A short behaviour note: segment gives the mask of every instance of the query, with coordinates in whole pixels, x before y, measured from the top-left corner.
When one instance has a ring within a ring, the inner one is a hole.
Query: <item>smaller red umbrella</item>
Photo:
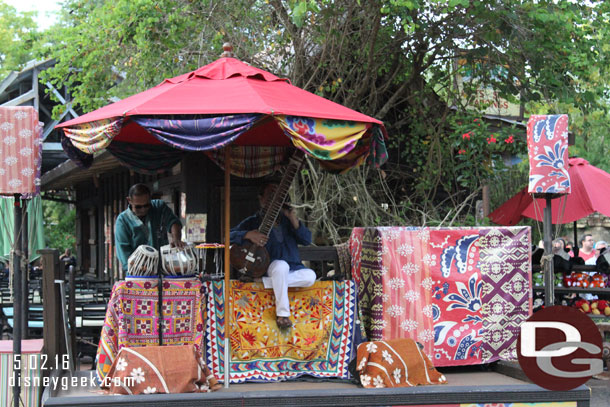
[[[585,217],[594,212],[598,212],[610,217],[610,200],[608,196],[610,189],[610,174],[596,167],[590,165],[588,161],[582,158],[570,158],[568,171],[570,176],[571,190],[570,194],[552,200],[552,224],[563,224],[570,223]],[[544,198],[533,199],[532,195],[528,194],[526,187],[499,207],[489,215],[490,220],[495,223],[506,226],[511,226],[516,224],[524,217],[535,219],[539,221],[543,221],[543,211],[546,206],[546,202]]]

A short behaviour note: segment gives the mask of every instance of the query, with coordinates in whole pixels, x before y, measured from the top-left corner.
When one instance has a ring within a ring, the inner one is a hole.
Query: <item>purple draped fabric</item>
[[[261,118],[262,114],[237,114],[222,116],[184,116],[176,115],[163,118],[140,116],[130,118],[147,130],[162,142],[180,150],[199,151],[217,149],[229,144],[242,134],[250,129],[254,123]]]
[[[76,148],[72,143],[69,138],[62,134],[60,138],[61,145],[68,158],[74,162],[79,168],[87,169],[92,166],[93,160],[93,154],[88,154]]]

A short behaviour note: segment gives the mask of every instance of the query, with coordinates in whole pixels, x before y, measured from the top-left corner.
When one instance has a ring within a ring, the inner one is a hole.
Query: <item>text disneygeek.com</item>
[[[22,387],[39,386],[46,387],[50,386],[53,390],[60,389],[65,391],[71,388],[80,387],[96,388],[101,385],[103,387],[117,386],[122,387],[133,387],[136,383],[134,377],[113,377],[106,376],[101,384],[95,376],[72,376],[54,377],[46,376],[42,377],[38,375],[32,376],[26,373],[29,370],[31,372],[51,370],[60,371],[68,371],[70,367],[69,355],[57,355],[53,358],[49,358],[44,354],[31,354],[29,355],[15,355],[13,358],[13,373],[9,377],[9,386],[14,386],[17,384]],[[16,375],[14,372],[22,372],[26,375]]]
[[[95,376],[89,377],[79,377],[75,376],[71,377],[20,377],[17,381],[15,375],[11,375],[9,378],[9,386],[14,386],[18,381],[21,387],[27,387],[32,386],[41,387],[50,387],[54,390],[60,389],[65,391],[72,388],[79,387],[98,387],[98,381]],[[126,377],[122,378],[116,377],[113,378],[106,376],[101,383],[101,387],[109,387],[112,385],[122,387],[133,387],[136,383],[134,377]]]

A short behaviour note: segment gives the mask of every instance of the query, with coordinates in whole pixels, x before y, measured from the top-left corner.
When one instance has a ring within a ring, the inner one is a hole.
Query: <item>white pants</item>
[[[314,284],[316,279],[316,275],[314,271],[306,268],[290,272],[288,263],[283,260],[274,260],[269,266],[267,272],[267,277],[262,278],[264,286],[266,289],[273,288],[276,301],[276,315],[279,317],[290,317],[290,308],[288,294],[288,287],[308,287]]]

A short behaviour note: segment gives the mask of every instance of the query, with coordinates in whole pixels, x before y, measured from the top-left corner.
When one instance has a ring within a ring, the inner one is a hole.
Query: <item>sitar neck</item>
[[[258,229],[262,233],[268,236],[276,221],[283,206],[291,184],[295,176],[299,169],[304,158],[304,153],[297,149],[290,159],[284,174],[280,183],[276,189],[272,200],[270,204],[268,204],[261,224]]]

